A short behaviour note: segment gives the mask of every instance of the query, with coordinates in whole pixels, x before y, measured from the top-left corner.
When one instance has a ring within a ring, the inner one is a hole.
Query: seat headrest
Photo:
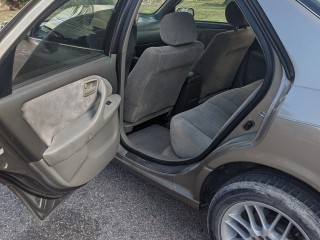
[[[169,45],[176,46],[190,43],[194,42],[197,38],[197,32],[195,22],[192,15],[190,13],[182,12],[175,12],[165,15],[161,22],[160,29],[160,34],[162,41]]]
[[[237,27],[243,27],[248,25],[248,23],[245,17],[238,6],[235,2],[231,2],[227,5],[225,15],[226,15],[226,19],[228,22],[230,24]]]

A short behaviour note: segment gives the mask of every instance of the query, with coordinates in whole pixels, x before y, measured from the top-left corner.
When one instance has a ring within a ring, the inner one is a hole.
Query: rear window
[[[319,17],[320,17],[320,0],[298,0],[298,2],[299,2],[312,12]]]

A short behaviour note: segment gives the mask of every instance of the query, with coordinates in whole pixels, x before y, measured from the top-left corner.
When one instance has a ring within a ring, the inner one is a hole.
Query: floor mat
[[[166,128],[159,125],[152,125],[150,126],[145,128],[128,136],[129,139],[135,147],[139,148],[147,152],[157,155],[161,155],[167,157],[178,159],[178,158],[175,154],[171,146],[170,134],[170,130]]]

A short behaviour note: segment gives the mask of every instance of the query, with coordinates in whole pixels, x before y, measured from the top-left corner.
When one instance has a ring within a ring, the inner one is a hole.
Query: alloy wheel
[[[222,219],[220,232],[222,240],[236,240],[240,239],[251,240],[310,240],[306,234],[298,224],[284,213],[273,207],[259,202],[241,202],[230,207],[225,213]]]

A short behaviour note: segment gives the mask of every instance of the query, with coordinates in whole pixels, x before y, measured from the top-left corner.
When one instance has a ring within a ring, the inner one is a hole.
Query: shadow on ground
[[[207,239],[206,220],[206,212],[196,210],[171,197],[160,190],[134,176],[116,165],[112,163],[94,180],[74,193],[66,202],[41,225],[37,222],[15,196],[5,187],[0,184],[0,218],[1,240],[10,239],[36,240],[42,239],[132,239]]]

